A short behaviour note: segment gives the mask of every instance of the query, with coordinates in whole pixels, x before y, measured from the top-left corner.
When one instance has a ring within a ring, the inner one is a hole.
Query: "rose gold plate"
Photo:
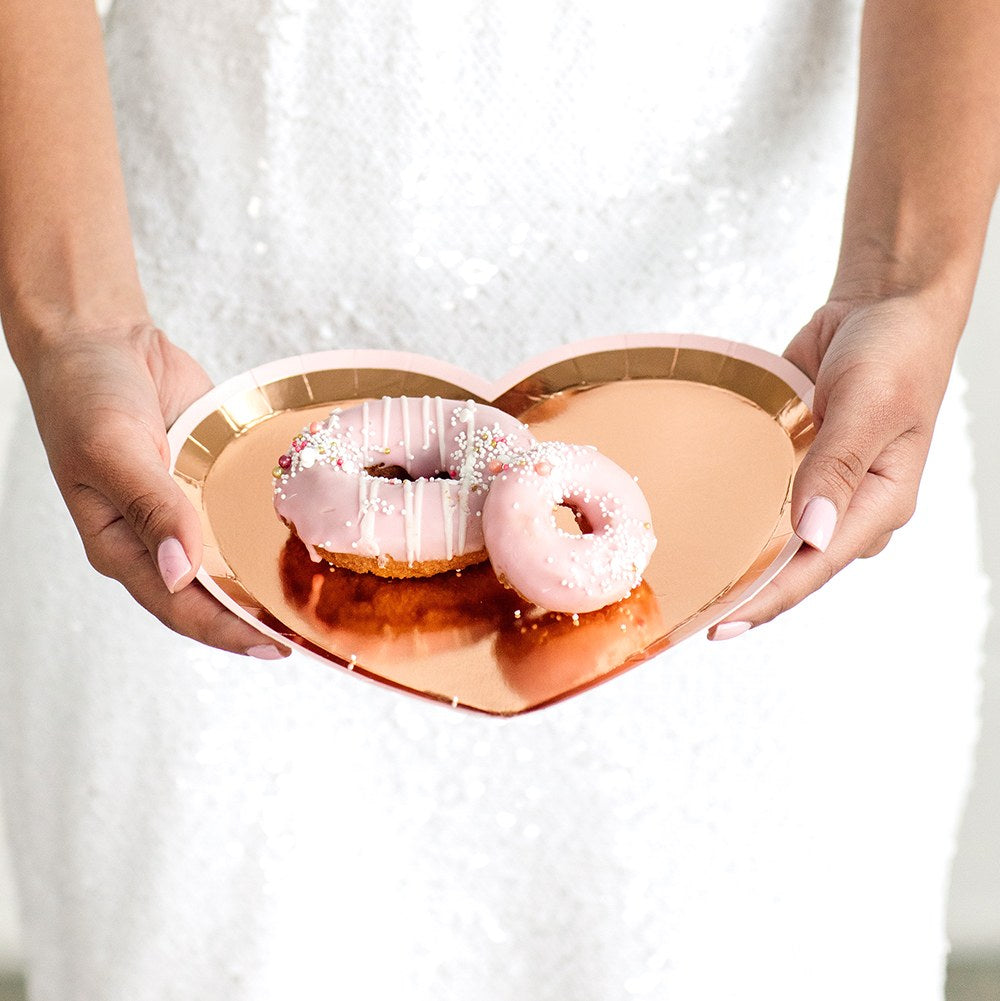
[[[219,386],[189,408],[170,431],[173,474],[201,515],[206,546],[198,580],[224,605],[271,636],[358,675],[434,701],[494,715],[513,715],[548,705],[607,681],[729,615],[777,574],[799,547],[790,525],[790,483],[813,434],[810,381],[784,359],[745,345],[692,335],[643,335],[609,338],[560,349],[530,362],[494,385],[429,357],[377,351],[340,351],[301,356],[263,366]],[[641,587],[622,603],[578,617],[541,612],[499,585],[488,565],[425,579],[388,580],[314,564],[272,511],[272,468],[299,428],[339,407],[388,395],[469,398],[499,406],[529,424],[536,437],[596,446],[638,478],[652,509],[658,545]]]

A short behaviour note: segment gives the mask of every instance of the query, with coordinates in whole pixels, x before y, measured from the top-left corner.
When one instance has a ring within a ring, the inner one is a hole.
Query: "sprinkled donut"
[[[517,456],[492,481],[483,511],[483,530],[486,547],[496,575],[529,601],[549,611],[572,613],[590,612],[625,598],[639,583],[656,544],[649,507],[636,481],[617,464],[593,448],[545,441]],[[558,528],[553,511],[561,505],[572,509],[585,534],[575,535]]]
[[[347,569],[390,577],[427,576],[485,560],[481,514],[490,481],[518,454],[536,443],[526,426],[500,410],[480,404],[437,398],[386,397],[334,412],[324,421],[312,423],[297,435],[274,469],[274,508],[306,546],[313,560],[323,559]]]

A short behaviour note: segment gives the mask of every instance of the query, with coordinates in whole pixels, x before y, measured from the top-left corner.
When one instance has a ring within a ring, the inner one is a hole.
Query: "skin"
[[[801,466],[793,488],[792,521],[797,526],[811,498],[827,497],[836,508],[836,528],[825,548],[804,547],[777,578],[710,635],[734,633],[733,623],[760,626],[800,602],[856,558],[876,555],[911,517],[935,422],[971,303],[991,207],[1000,181],[1000,76],[990,71],[1000,50],[1000,3],[963,0],[942,4],[933,0],[869,0],[864,9],[857,125],[839,262],[829,299],[790,343],[784,355],[816,382],[814,412],[820,429]]]
[[[168,450],[165,431],[181,412],[212,385],[195,361],[171,343],[150,321],[135,265],[98,21],[93,0],[4,0],[0,9],[0,313],[12,355],[24,379],[53,472],[94,568],[121,582],[138,602],[177,632],[221,649],[267,657],[280,655],[276,646],[209,596],[193,578],[201,557],[201,528],[196,514],[167,473]],[[189,566],[167,587],[156,558],[164,539],[179,539]]]
[[[122,582],[136,600],[175,631],[221,649],[267,657],[286,653],[215,602],[193,578],[202,553],[199,519],[167,472],[166,427],[211,385],[198,363],[168,341],[149,318],[135,263],[94,0],[3,0],[0,11],[0,319],[32,403],[53,472],[94,568]],[[935,420],[970,303],[992,200],[1000,177],[1000,76],[988,71],[1000,49],[1000,3],[971,0],[870,0],[865,11],[858,126],[840,259],[830,297],[787,348],[786,356],[815,380],[819,433],[796,478],[792,514],[797,526],[811,498],[828,497],[836,511],[836,528],[826,549],[805,547],[775,581],[733,617],[736,622],[761,625],[800,601],[856,557],[875,555],[911,515]],[[172,562],[158,559],[171,538],[181,546]]]

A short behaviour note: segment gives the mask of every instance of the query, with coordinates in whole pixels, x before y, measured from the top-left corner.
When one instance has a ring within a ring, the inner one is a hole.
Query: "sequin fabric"
[[[6,478],[0,556],[12,582],[0,612],[0,748],[23,904],[33,1001],[407,999],[720,1001],[739,998],[828,999],[941,998],[944,888],[976,730],[977,656],[985,608],[958,386],[946,403],[917,516],[882,558],[852,567],[796,611],[725,645],[693,640],[594,692],[533,716],[501,723],[418,703],[303,658],[267,664],[208,651],[169,633],[87,567],[24,416]],[[712,0],[693,5],[551,0],[338,3],[333,0],[115,0],[105,26],[141,270],[156,320],[220,379],[275,357],[328,347],[391,347],[430,353],[490,376],[553,344],[622,331],[698,331],[780,349],[823,300],[834,266],[850,142],[858,3]]]

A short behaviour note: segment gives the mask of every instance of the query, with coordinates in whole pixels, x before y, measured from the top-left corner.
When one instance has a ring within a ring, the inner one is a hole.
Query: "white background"
[[[974,784],[956,858],[949,922],[954,951],[973,955],[1000,949],[1000,624],[995,615],[986,640],[984,726]],[[990,592],[993,608],[998,604],[996,582],[1000,580],[1000,532],[996,526],[1000,511],[1000,449],[996,448],[998,384],[1000,377],[1000,220],[990,238],[970,323],[960,351],[960,365],[969,382],[969,401],[977,465],[976,484],[980,500],[984,562],[994,584]],[[17,967],[20,950],[15,894],[9,860],[0,838],[0,971]],[[20,389],[16,374],[5,351],[0,350],[0,451],[7,439],[10,417],[10,401]],[[891,559],[891,548],[881,559]],[[7,820],[16,825],[16,817]]]

